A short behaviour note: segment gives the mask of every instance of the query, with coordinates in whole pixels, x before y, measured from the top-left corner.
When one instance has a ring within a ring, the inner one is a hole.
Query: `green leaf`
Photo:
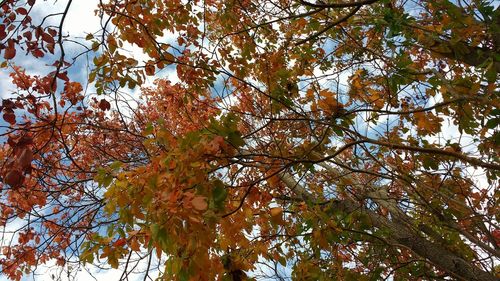
[[[94,260],[94,252],[93,254],[92,250],[87,250],[83,252],[82,253],[80,256],[80,262],[81,260],[84,264],[87,263],[92,264]]]
[[[230,132],[227,137],[227,141],[231,144],[236,147],[240,147],[244,145],[245,143],[239,132]]]
[[[119,161],[115,161],[110,165],[110,169],[114,171],[118,171],[121,167],[123,163]]]
[[[189,273],[187,269],[183,268],[182,268],[179,273],[179,280],[182,281],[188,281],[189,279],[190,274]]]
[[[485,77],[488,82],[493,83],[496,81],[497,74],[496,69],[493,65],[493,62],[492,65],[488,67],[487,71],[485,73]]]
[[[223,204],[227,196],[227,191],[224,186],[222,182],[218,180],[217,182],[216,180],[216,185],[212,192],[212,198],[215,204],[215,206],[217,209],[221,209],[223,206]]]
[[[491,129],[495,129],[499,124],[500,122],[500,118],[495,118],[488,120],[488,122],[486,123],[486,127]]]
[[[372,273],[371,276],[370,281],[375,281],[380,280],[380,276],[384,269],[381,267],[376,268]]]
[[[433,159],[432,157],[426,156],[423,159],[423,167],[427,170],[431,170],[429,169],[436,170],[439,168],[438,162]]]
[[[105,187],[107,187],[111,184],[113,180],[113,176],[110,174],[106,174],[106,175],[102,180],[101,184]]]
[[[146,126],[143,132],[144,135],[147,136],[152,134],[154,130],[153,124],[150,121]]]
[[[158,224],[151,224],[150,227],[150,229],[153,239],[157,239],[160,228]]]

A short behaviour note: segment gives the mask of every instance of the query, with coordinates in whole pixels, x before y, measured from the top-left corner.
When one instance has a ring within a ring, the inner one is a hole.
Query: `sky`
[[[38,266],[35,272],[22,277],[22,281],[35,280],[39,281],[60,280],[76,280],[80,281],[99,280],[119,280],[122,275],[122,270],[108,268],[104,270],[91,265],[78,268],[73,268],[66,266],[64,268],[54,267],[55,260],[45,265]],[[89,46],[85,39],[86,35],[101,31],[101,19],[96,15],[95,10],[100,0],[73,0],[65,20],[62,34],[67,35],[72,39]],[[52,64],[57,57],[53,56],[46,56],[42,61],[31,56],[23,56],[20,51],[14,59],[15,64],[27,70],[28,73],[45,75],[54,69],[46,65]],[[91,97],[95,91],[94,85],[86,85],[88,74],[88,60],[92,61],[92,57],[80,56],[69,69],[68,75],[71,80],[80,82],[86,91],[86,96]],[[63,12],[69,0],[37,0],[30,14],[35,24],[39,23],[44,15]],[[160,78],[167,78],[173,83],[178,82],[175,67],[169,66],[157,73],[152,77],[146,77],[145,87],[152,86],[155,79]],[[11,97],[16,88],[12,83],[7,71],[0,71],[0,98]],[[5,230],[0,227],[0,239],[6,241],[17,240],[17,236],[9,233],[25,224],[21,220],[10,223]],[[66,55],[66,60],[70,61],[86,49],[81,46],[67,41],[64,46]],[[147,59],[146,55],[137,47],[125,44],[123,49],[129,51],[132,56],[140,62]],[[146,259],[137,266],[135,275],[130,275],[128,279],[132,281],[145,279],[143,272],[146,267]],[[129,90],[126,86],[123,90],[133,97],[138,97],[140,89]],[[59,25],[60,17],[52,17],[46,20],[47,24]],[[162,38],[165,42],[171,42],[176,39],[172,33]],[[153,279],[158,276],[158,270],[150,269],[149,274]],[[152,261],[153,265],[161,264],[156,257]],[[8,279],[0,274],[0,281],[7,281]],[[0,125],[5,123],[1,118]]]
[[[22,281],[34,280],[38,281],[67,280],[89,281],[94,280],[104,280],[108,281],[119,280],[122,275],[122,270],[109,268],[104,270],[91,265],[74,269],[69,265],[62,268],[54,266],[55,260],[47,264],[38,266],[34,272],[23,277]],[[72,39],[89,46],[85,39],[86,35],[101,31],[101,19],[94,13],[100,0],[73,0],[64,22],[63,33]],[[57,56],[45,56],[43,60],[35,59],[31,56],[23,56],[21,51],[13,60],[16,65],[26,69],[28,73],[45,75],[54,69],[46,65],[52,64]],[[68,0],[38,0],[29,15],[33,18],[34,24],[38,24],[45,15],[59,13],[64,11]],[[92,96],[96,89],[91,85],[85,85],[88,74],[87,60],[91,61],[93,57],[80,56],[69,69],[68,76],[71,80],[80,82],[86,91],[86,97]],[[143,86],[152,86],[155,79],[160,78],[167,78],[173,83],[179,82],[174,65],[170,66],[157,73],[152,77],[147,77]],[[26,223],[20,220],[15,220],[7,225],[5,229],[0,228],[0,240],[6,241],[17,240],[16,230]],[[12,83],[7,71],[0,71],[0,98],[11,97],[16,88]],[[64,46],[67,61],[70,61],[86,49],[81,46],[67,41]],[[128,281],[144,280],[144,271],[146,267],[146,260],[142,261],[135,270],[136,274],[129,276]],[[143,52],[137,47],[125,44],[124,49],[128,50],[139,62],[148,60]],[[53,17],[46,19],[46,24],[59,25],[60,17]],[[128,94],[134,97],[138,96],[140,89],[129,90],[126,86],[122,91],[128,91]],[[154,279],[159,275],[152,265],[148,275]],[[166,42],[172,42],[176,38],[171,34],[161,38]],[[157,267],[161,262],[155,257],[151,263]],[[9,281],[6,277],[0,274],[0,281]],[[0,125],[5,124],[4,120],[0,119]]]
[[[89,33],[97,32],[100,28],[100,18],[95,15],[94,11],[100,0],[73,0],[64,25],[64,33],[69,35],[74,38],[79,38],[81,42],[84,42],[83,38]],[[72,278],[70,280],[88,281],[93,280],[119,280],[123,271],[114,269],[102,270],[88,265],[86,269],[70,269]],[[54,262],[44,265],[40,265],[33,274],[26,275],[22,280],[52,281],[53,280],[68,280],[68,267],[63,268],[66,271],[61,274],[60,269],[51,266]],[[35,22],[38,22],[37,16],[60,12],[64,11],[67,0],[38,0],[35,5],[31,14]],[[36,62],[32,57],[25,57],[18,55],[15,59],[15,63],[27,69],[31,73],[43,73],[47,68],[37,60]],[[86,72],[81,70],[85,68],[85,57],[81,57],[68,74],[71,79],[83,82],[87,76]],[[11,92],[15,90],[7,73],[4,71],[0,73],[0,99],[9,96]],[[75,44],[65,44],[65,50],[67,54],[67,58],[71,58],[83,50],[83,48]],[[2,238],[9,240],[14,237],[8,233],[10,229],[13,229],[21,224],[9,224],[9,229],[5,229],[6,235]],[[143,280],[143,274],[131,276],[130,281]],[[143,54],[136,49],[130,48],[136,57],[143,57]],[[168,76],[175,80],[174,73],[171,69],[169,72],[163,73],[163,76]],[[150,271],[152,278],[158,275],[156,271]],[[8,279],[4,276],[0,275],[0,281],[7,281]],[[145,268],[144,262],[138,269]],[[89,87],[88,91],[92,91],[93,87]],[[153,81],[147,81],[150,85]],[[53,18],[58,21],[60,18]],[[0,227],[0,232],[4,231]],[[60,275],[62,279],[57,279]]]
[[[95,32],[100,29],[100,18],[96,16],[94,12],[99,0],[73,0],[73,2],[64,25],[64,33],[69,35],[74,38],[80,38],[82,43],[86,34]],[[79,269],[73,270],[70,275],[77,280],[85,281],[90,280],[106,280],[104,281],[119,280],[123,271],[114,269],[104,270],[89,266],[88,270]],[[60,12],[64,10],[67,0],[38,0],[33,12],[33,17],[36,21],[36,15]],[[53,280],[52,275],[57,277],[61,275],[59,270],[49,265],[38,267],[35,275],[31,274],[26,276],[21,280],[29,280],[46,281]],[[18,56],[15,62],[34,73],[38,71],[42,73],[45,67],[38,62],[34,62],[32,57],[26,57]],[[86,72],[81,70],[85,68],[85,57],[81,57],[76,63],[76,67],[72,67],[69,75],[71,79],[85,81],[86,76]],[[0,98],[8,96],[10,92],[15,90],[6,72],[0,72]],[[66,50],[69,58],[76,55],[84,49],[75,44],[66,44]],[[154,77],[167,77],[174,82],[178,81],[175,75],[175,68],[168,68]],[[456,126],[449,124],[444,132],[448,138],[458,138]],[[130,46],[125,47],[134,53],[134,57],[139,60],[145,56],[138,48]],[[142,280],[144,275],[138,274],[130,278],[130,280]],[[59,280],[68,280],[66,271]],[[146,85],[151,85],[153,79],[146,80]],[[346,73],[340,80],[346,81],[348,78]],[[481,170],[470,170],[471,173],[481,173]],[[8,280],[0,274],[0,281],[6,281]],[[87,91],[92,92],[93,88],[91,85]],[[137,91],[130,94],[136,95]],[[144,263],[139,268],[144,268]],[[436,137],[435,141],[439,141]],[[480,179],[484,181],[484,177]],[[15,224],[10,226],[15,227]]]

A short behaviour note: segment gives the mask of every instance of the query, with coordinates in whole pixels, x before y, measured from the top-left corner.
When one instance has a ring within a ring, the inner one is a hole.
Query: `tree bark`
[[[460,280],[475,281],[499,281],[496,277],[461,258],[440,245],[424,238],[419,233],[407,226],[407,223],[397,216],[392,220],[378,214],[369,209],[361,203],[353,200],[346,199],[332,201],[330,207],[349,213],[359,212],[368,215],[374,227],[386,229],[390,230],[392,236],[385,239],[390,243],[402,245],[421,257],[425,259],[438,268],[446,272],[451,276]],[[280,176],[284,183],[297,195],[307,201],[314,200],[313,196],[289,174],[283,172]]]

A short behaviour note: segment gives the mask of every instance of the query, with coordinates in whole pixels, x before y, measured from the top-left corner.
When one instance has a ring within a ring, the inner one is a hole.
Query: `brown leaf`
[[[136,238],[133,238],[130,242],[129,246],[132,251],[139,251],[140,249],[140,245],[137,240]]]
[[[16,169],[14,169],[7,172],[4,178],[4,182],[12,187],[16,187],[20,186],[23,181],[24,177],[22,174],[22,172]]]
[[[151,76],[153,76],[155,73],[155,69],[154,65],[148,64],[145,67],[145,69],[146,75]]]
[[[19,166],[23,168],[21,169],[26,169],[30,167],[31,167],[31,163],[33,159],[33,153],[30,147],[25,147],[21,152],[18,159]]]
[[[199,211],[203,211],[207,209],[208,205],[205,198],[200,196],[196,196],[191,202],[194,208],[195,209]]]
[[[48,33],[42,33],[42,40],[46,42],[47,43],[51,44],[55,43],[55,41],[53,37]]]
[[[105,99],[101,99],[98,106],[99,106],[100,109],[104,111],[107,110],[109,110],[111,108],[111,104],[107,101]]]
[[[28,145],[33,144],[33,138],[31,136],[27,135],[24,135],[18,139],[17,142],[17,146],[24,146]]]

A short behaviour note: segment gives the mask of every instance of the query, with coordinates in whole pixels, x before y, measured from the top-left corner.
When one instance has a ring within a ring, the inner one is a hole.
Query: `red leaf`
[[[57,31],[55,29],[49,28],[47,30],[49,34],[53,37],[55,37],[57,35]]]
[[[46,47],[51,54],[54,54],[55,47],[55,43],[48,43],[46,46]]]
[[[7,60],[14,58],[16,54],[16,50],[14,46],[9,46],[5,49],[4,58]]]
[[[0,40],[3,40],[7,35],[7,34],[5,30],[5,25],[0,25]]]
[[[9,19],[13,22],[16,18],[16,14],[12,12],[8,15],[8,19]]]
[[[146,75],[151,76],[153,76],[155,73],[155,69],[154,65],[150,64],[147,64],[145,67],[145,69]]]
[[[499,230],[496,229],[492,231],[492,234],[497,243],[497,245],[500,245],[500,230]]]
[[[8,99],[3,99],[2,102],[2,106],[6,108],[6,109],[10,109],[14,108],[14,102],[12,100]]]
[[[62,73],[58,73],[57,76],[60,79],[65,81],[69,81],[69,77],[67,76],[67,72],[60,72]]]
[[[32,37],[32,35],[31,31],[27,31],[23,33],[23,35],[27,40],[31,41]]]
[[[119,239],[114,242],[114,246],[117,247],[121,247],[125,245],[127,241],[125,238],[121,238]]]
[[[43,29],[41,27],[37,27],[35,30],[35,34],[36,38],[40,38],[40,37],[43,33]]]
[[[27,3],[29,6],[33,6],[34,5],[36,0],[28,0]]]
[[[35,58],[39,58],[44,56],[44,54],[40,49],[36,49],[32,51],[32,53]]]
[[[27,14],[27,10],[25,8],[21,7],[20,7],[16,9],[16,11],[18,14],[25,15]]]
[[[10,146],[11,147],[15,147],[17,145],[17,141],[14,137],[10,136],[9,136],[7,140],[7,142]]]
[[[3,117],[4,120],[12,125],[14,125],[16,122],[15,114],[11,113],[5,113],[4,112]]]
[[[107,101],[105,99],[101,99],[101,100],[98,105],[101,110],[106,111],[104,110],[109,110],[111,108],[111,104]]]
[[[31,24],[32,20],[32,18],[28,15],[26,15],[22,21],[22,25],[24,26],[28,26],[27,25]]]
[[[18,187],[23,181],[24,177],[22,174],[22,172],[16,169],[15,169],[7,172],[4,178],[4,182],[12,187]]]

